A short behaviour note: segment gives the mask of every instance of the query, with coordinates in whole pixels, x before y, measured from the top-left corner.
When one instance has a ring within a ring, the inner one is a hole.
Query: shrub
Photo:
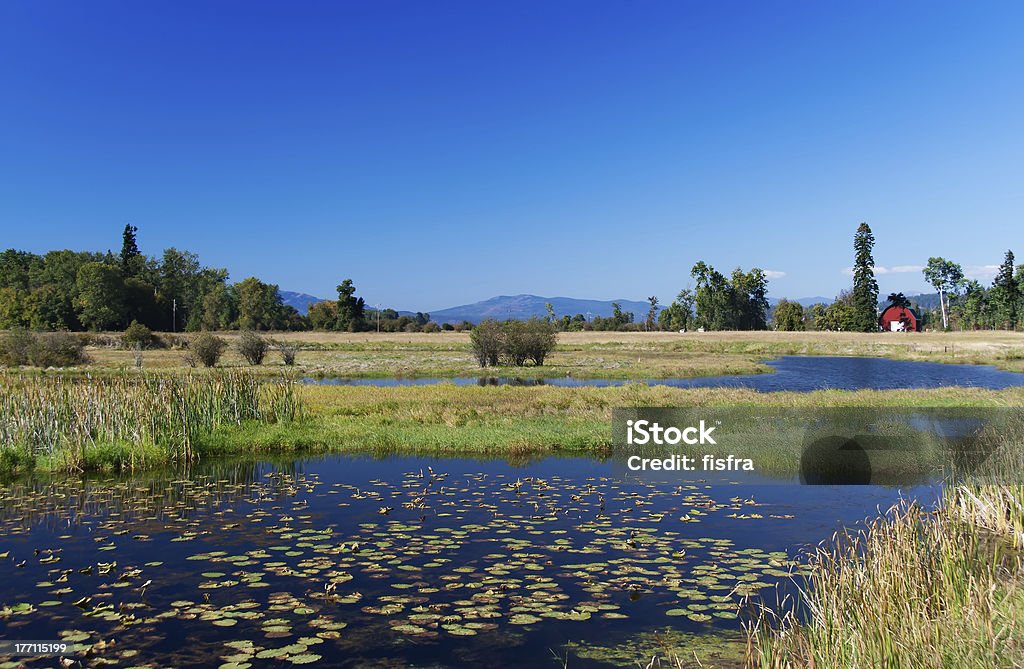
[[[441,331],[440,326],[436,323],[431,321],[427,323],[422,326],[422,332],[427,333],[436,333]]]
[[[123,334],[121,340],[122,346],[125,348],[135,350],[136,348],[147,349],[153,346],[156,341],[151,329],[135,320],[133,320]]]
[[[510,366],[524,366],[530,360],[536,366],[542,366],[548,354],[554,349],[557,339],[557,334],[553,325],[546,321],[534,318],[528,321],[509,320],[502,323],[492,320],[484,321],[472,329],[470,336],[471,343],[474,354],[481,366],[495,366],[501,361]]]
[[[190,351],[194,358],[207,367],[212,367],[216,365],[227,345],[225,341],[219,337],[208,333],[204,332],[193,336],[190,340],[189,345]],[[185,362],[189,362],[188,357]]]
[[[34,341],[32,334],[23,328],[13,328],[5,334],[0,342],[0,363],[11,366],[20,366],[29,364]]]
[[[84,351],[84,343],[81,338],[70,332],[62,331],[63,332],[42,333],[35,335],[30,356],[30,364],[39,367],[58,367],[82,364],[88,361]]]
[[[506,364],[513,366],[524,366],[529,358],[529,337],[527,324],[517,320],[510,320],[502,323],[502,345],[501,352]]]
[[[527,357],[537,366],[542,366],[548,354],[554,349],[557,342],[557,334],[553,323],[538,319],[532,319],[525,324],[525,340],[524,347]]]
[[[262,364],[265,356],[270,346],[268,341],[253,331],[243,331],[240,336],[237,347],[242,356],[247,360],[249,364],[254,366]]]
[[[276,347],[281,356],[283,364],[290,366],[294,365],[297,351],[297,347],[284,341],[276,342]]]
[[[470,337],[471,345],[474,355],[481,367],[498,365],[502,353],[503,341],[502,325],[494,320],[489,319],[482,322],[472,329]]]
[[[160,346],[170,349],[185,350],[188,348],[188,338],[184,336],[175,334],[164,334],[155,338]]]

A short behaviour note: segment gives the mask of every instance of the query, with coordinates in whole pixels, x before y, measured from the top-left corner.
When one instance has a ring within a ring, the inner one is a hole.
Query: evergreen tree
[[[871,230],[867,223],[861,223],[858,227],[854,239],[855,260],[853,270],[854,277],[851,301],[854,312],[850,329],[865,332],[878,331],[877,321],[878,285],[874,275],[874,261],[872,253],[875,239]]]
[[[1020,297],[1020,289],[1014,277],[1014,255],[1012,251],[1008,250],[994,280],[990,296],[990,303],[994,317],[994,325],[999,328],[1013,329],[1016,325],[1017,319],[1018,304]]]
[[[123,242],[120,256],[122,272],[126,278],[135,276],[140,270],[144,260],[137,244],[136,234],[139,228],[126,223],[123,233]]]

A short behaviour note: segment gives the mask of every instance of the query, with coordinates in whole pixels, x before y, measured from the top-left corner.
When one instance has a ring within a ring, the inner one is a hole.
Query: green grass
[[[604,455],[611,441],[611,414],[614,407],[669,406],[770,406],[774,407],[881,406],[1019,406],[1024,404],[1024,388],[995,391],[960,388],[894,391],[830,391],[764,394],[742,389],[683,389],[635,384],[610,388],[580,387],[486,387],[445,384],[406,387],[306,386],[266,382],[238,371],[194,376],[124,375],[74,380],[51,376],[0,377],[0,425],[4,446],[0,448],[0,472],[36,468],[52,470],[123,469],[157,466],[194,457],[244,453],[359,451],[440,455],[481,454],[513,456],[562,452]],[[103,421],[90,420],[82,408],[95,412]],[[184,413],[170,411],[175,406],[189,407]]]
[[[811,393],[759,393],[742,389],[683,389],[635,384],[615,388],[514,387],[510,386],[484,387],[441,384],[429,386],[392,387],[346,386],[309,386],[301,388],[307,419],[287,426],[268,424],[226,428],[215,433],[206,440],[210,452],[272,451],[282,447],[290,450],[399,452],[438,455],[480,454],[507,455],[571,452],[604,455],[611,443],[611,414],[614,407],[657,406],[762,407],[811,408],[836,406],[903,407],[1018,406],[1024,404],[1024,388],[995,391],[961,388],[891,391],[822,391]]]

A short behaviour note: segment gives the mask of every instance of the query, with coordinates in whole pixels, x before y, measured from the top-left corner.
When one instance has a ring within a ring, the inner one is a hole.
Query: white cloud
[[[993,279],[999,270],[999,265],[969,265],[964,267],[964,273],[967,278],[982,281],[989,281]]]
[[[778,279],[782,278],[786,276],[786,272],[782,271],[768,270],[764,270],[765,276],[769,279]]]
[[[923,270],[923,266],[915,265],[901,265],[889,267],[877,265],[873,267],[875,275],[884,275],[894,273],[918,273]],[[853,267],[847,267],[842,270],[842,273],[851,276],[853,275]]]

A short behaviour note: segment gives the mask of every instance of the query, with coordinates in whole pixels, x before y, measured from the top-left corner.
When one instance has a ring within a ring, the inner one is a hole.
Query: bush
[[[440,326],[436,323],[431,321],[427,323],[422,326],[422,332],[427,333],[436,333],[441,331]]]
[[[290,366],[294,365],[297,351],[297,347],[284,341],[276,342],[276,347],[281,356],[283,364]]]
[[[484,321],[472,329],[470,336],[472,348],[475,356],[482,367],[499,365],[499,360],[510,366],[524,366],[530,360],[536,366],[543,366],[547,355],[556,347],[557,334],[553,325],[546,321],[535,318],[527,321],[510,320],[502,323],[492,320]]]
[[[59,332],[34,334],[24,329],[11,329],[0,342],[0,362],[7,365],[28,365],[40,367],[61,367],[81,364],[89,361],[84,351],[84,340],[69,332]]]
[[[35,335],[31,355],[31,364],[38,367],[58,367],[82,364],[88,361],[84,351],[84,344],[81,338],[70,332],[62,331],[61,332],[43,333]]]
[[[185,350],[188,348],[188,338],[185,336],[174,334],[165,334],[162,335],[155,338],[160,346],[170,349]]]
[[[474,355],[481,367],[492,366],[497,366],[503,349],[503,338],[502,325],[494,320],[489,319],[482,322],[472,329],[470,339]]]
[[[11,366],[20,366],[30,364],[31,353],[34,345],[33,335],[28,331],[22,328],[13,328],[5,334],[0,342],[0,363]]]
[[[134,319],[124,332],[121,339],[122,346],[127,349],[134,350],[138,348],[145,349],[151,348],[156,341],[156,339],[149,328]]]
[[[249,364],[254,366],[261,365],[270,346],[268,341],[253,331],[243,331],[240,336],[237,347],[242,356],[247,360]]]
[[[502,345],[501,352],[506,364],[513,366],[524,366],[529,358],[529,337],[527,324],[517,320],[509,320],[502,324]]]
[[[532,319],[525,324],[525,340],[524,347],[526,355],[536,366],[542,366],[548,354],[554,349],[557,342],[557,334],[553,323],[538,319]]]
[[[190,339],[189,346],[190,351],[195,360],[197,360],[207,367],[212,367],[216,365],[227,345],[225,341],[219,337],[208,333],[204,332],[194,336]]]

